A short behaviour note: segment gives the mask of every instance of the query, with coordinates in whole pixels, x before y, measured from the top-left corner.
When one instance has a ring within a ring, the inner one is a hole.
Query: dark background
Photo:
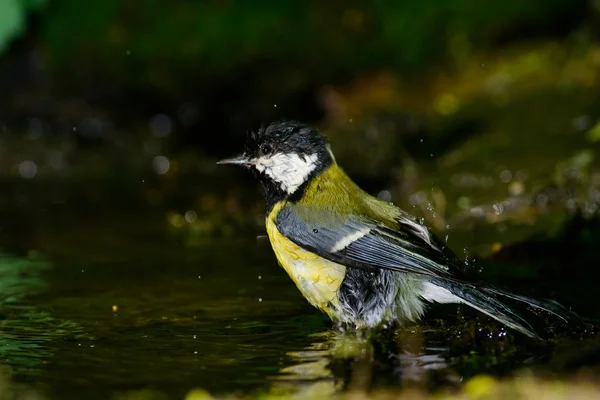
[[[329,137],[338,161],[366,191],[397,204],[422,220],[483,277],[526,294],[556,299],[592,321],[598,318],[597,290],[600,234],[597,213],[600,200],[600,2],[591,0],[315,1],[0,0],[0,257],[1,293],[15,286],[32,307],[49,315],[42,326],[20,308],[2,314],[4,327],[13,321],[16,340],[1,348],[26,350],[11,365],[26,382],[45,382],[58,399],[76,395],[70,383],[57,384],[73,374],[84,376],[79,384],[94,394],[94,377],[103,381],[106,392],[153,385],[184,393],[196,384],[220,391],[231,390],[216,379],[225,371],[240,378],[239,387],[262,385],[291,345],[280,332],[293,336],[296,351],[309,344],[311,334],[328,326],[303,300],[275,262],[266,241],[254,237],[264,234],[262,194],[256,182],[243,171],[214,165],[218,159],[240,153],[246,131],[282,117],[312,123]],[[180,364],[177,334],[189,339],[185,351],[193,354],[198,326],[203,327],[206,343],[222,346],[222,357],[190,358],[189,374],[179,380],[171,372]],[[496,373],[501,357],[465,359],[468,371]],[[260,350],[252,335],[262,330],[282,340]],[[167,364],[144,358],[166,342],[174,345],[161,353],[174,363]],[[138,376],[127,380],[117,373],[124,357]],[[105,349],[72,351],[82,337]],[[231,343],[220,340],[229,325],[241,331]],[[137,345],[145,335],[156,335],[147,352]],[[40,345],[40,364],[34,364],[27,351]],[[30,331],[47,334],[48,342],[36,342]],[[116,320],[112,305],[117,305],[124,319]],[[522,362],[509,356],[509,369]],[[309,314],[315,321],[299,330]],[[29,271],[44,264],[43,273]],[[151,363],[156,376],[145,373]],[[270,358],[256,359],[259,350]]]
[[[441,233],[453,219],[461,226],[472,222],[532,225],[531,220],[552,211],[550,222],[556,232],[570,214],[594,215],[596,208],[596,142],[600,139],[598,85],[599,76],[598,9],[594,2],[581,0],[473,1],[274,2],[113,0],[84,2],[72,1],[12,0],[1,3],[0,57],[0,181],[4,188],[1,208],[7,215],[25,211],[28,203],[62,204],[78,212],[161,206],[182,218],[191,209],[205,221],[204,234],[223,234],[221,225],[257,224],[261,206],[255,183],[241,172],[214,166],[214,160],[240,152],[245,132],[275,119],[290,118],[315,124],[329,136],[341,164],[367,191],[387,197],[427,219]],[[515,242],[524,238],[512,233],[484,241]],[[11,239],[10,228],[0,230]],[[533,231],[549,233],[545,227]]]

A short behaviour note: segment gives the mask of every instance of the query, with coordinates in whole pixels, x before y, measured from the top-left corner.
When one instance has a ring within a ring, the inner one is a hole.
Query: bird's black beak
[[[226,159],[217,162],[217,164],[236,165],[245,166],[249,166],[254,164],[247,156],[243,155],[234,158]]]

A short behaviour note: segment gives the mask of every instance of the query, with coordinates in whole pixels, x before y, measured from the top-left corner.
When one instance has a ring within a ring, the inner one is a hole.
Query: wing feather
[[[449,291],[470,306],[475,308],[511,327],[533,337],[539,337],[531,325],[520,313],[516,307],[530,306],[551,313],[572,324],[576,323],[581,324],[579,317],[556,302],[534,299],[484,285],[475,283],[464,270],[462,264],[432,235],[427,230],[421,229],[412,221],[403,226],[403,221],[399,219],[397,231],[374,220],[355,215],[343,216],[327,211],[316,211],[312,213],[314,222],[308,223],[298,216],[293,205],[283,208],[278,215],[277,228],[282,234],[301,247],[313,252],[326,259],[351,268],[359,268],[364,270],[383,269],[406,273],[420,274],[429,281]],[[507,299],[513,300],[517,303],[514,308],[505,303]]]
[[[278,230],[296,244],[327,259],[349,267],[368,269],[376,268],[413,273],[443,278],[460,278],[462,274],[447,257],[444,250],[436,240],[424,240],[422,232],[411,226],[403,227],[402,221],[398,221],[398,229],[394,230],[373,220],[354,215],[342,218],[330,211],[311,211],[314,223],[308,223],[299,217],[294,205],[288,205],[279,212],[276,223]]]

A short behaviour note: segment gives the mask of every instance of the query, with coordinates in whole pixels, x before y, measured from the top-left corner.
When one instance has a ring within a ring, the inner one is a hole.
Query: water
[[[351,388],[403,387],[416,386],[433,390],[443,387],[457,387],[469,377],[483,373],[503,376],[526,366],[545,366],[555,347],[533,342],[467,310],[457,313],[457,306],[435,307],[424,324],[365,338],[335,330],[325,316],[307,304],[283,270],[277,266],[267,241],[245,233],[226,239],[214,239],[195,246],[185,246],[178,237],[168,233],[163,212],[78,214],[63,210],[45,213],[11,246],[17,255],[4,254],[0,260],[0,274],[3,292],[0,360],[11,376],[12,387],[33,389],[49,398],[72,399],[104,399],[144,388],[171,398],[182,398],[192,389],[201,388],[215,394],[235,393],[247,395],[269,392],[326,394]],[[34,243],[36,251],[23,251]]]
[[[32,293],[18,306],[27,312],[27,318],[8,319],[14,336],[3,336],[4,346],[16,351],[3,351],[17,381],[35,382],[55,398],[81,398],[81,393],[90,393],[84,398],[105,398],[108,393],[151,386],[175,395],[182,395],[191,388],[202,387],[212,391],[223,391],[225,381],[229,389],[246,390],[263,388],[268,377],[290,362],[285,350],[298,350],[311,344],[310,334],[326,328],[325,320],[308,308],[281,270],[274,268],[267,248],[257,246],[255,238],[212,242],[202,247],[186,249],[163,234],[148,234],[145,230],[157,221],[134,221],[128,230],[121,220],[71,225],[47,238],[41,233],[43,247],[47,246],[51,263],[22,261],[18,258],[4,258],[4,265],[17,277],[26,274],[30,280],[12,291]],[[29,357],[23,354],[23,348],[34,344],[40,348]],[[75,247],[74,251],[54,250],[64,241]],[[23,264],[19,269],[13,268],[16,261]]]

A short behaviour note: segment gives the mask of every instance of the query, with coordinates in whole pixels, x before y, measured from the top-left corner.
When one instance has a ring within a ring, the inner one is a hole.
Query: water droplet
[[[191,210],[190,210],[186,212],[184,217],[185,219],[188,223],[192,223],[196,221],[197,219],[197,215],[195,211]]]
[[[388,202],[391,201],[392,197],[390,191],[386,190],[381,190],[377,195],[377,197],[383,200]]]
[[[573,119],[572,124],[572,125],[575,129],[579,131],[583,131],[589,128],[590,126],[590,117],[586,115],[582,115]]]
[[[445,241],[447,244],[449,237],[449,235],[445,235]]]
[[[159,174],[163,175],[163,174],[167,173],[170,167],[170,163],[168,158],[164,156],[155,156],[152,162],[153,166],[153,167],[156,173]]]
[[[170,117],[164,114],[156,114],[150,119],[149,123],[149,127],[154,136],[159,137],[164,137],[168,136],[171,132],[172,128],[172,122]]]
[[[21,163],[18,168],[19,173],[23,178],[27,179],[31,179],[35,177],[37,173],[37,166],[33,161],[27,160]]]
[[[505,183],[507,183],[511,181],[512,179],[512,172],[509,170],[506,169],[500,172],[500,180]]]
[[[262,278],[262,276],[259,275],[258,278],[260,281]]]
[[[258,301],[261,302],[264,300],[261,298],[259,298]]]
[[[514,196],[518,196],[524,193],[525,189],[525,187],[523,183],[518,181],[514,181],[509,184],[508,189],[510,195]]]
[[[313,229],[313,233],[315,233],[315,234],[319,232],[318,229]]]
[[[548,196],[544,194],[539,194],[536,198],[536,202],[540,207],[544,207],[547,205],[548,201]]]
[[[497,203],[492,206],[493,210],[496,215],[499,215],[503,213],[504,209],[503,205],[501,203]]]

